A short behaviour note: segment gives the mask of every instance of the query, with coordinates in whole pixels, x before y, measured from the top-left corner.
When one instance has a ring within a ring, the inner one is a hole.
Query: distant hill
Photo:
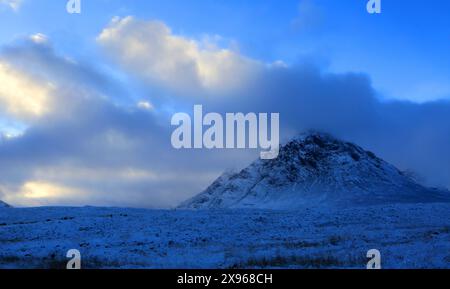
[[[197,209],[220,208],[292,209],[315,206],[336,206],[341,207],[397,203],[450,202],[450,192],[446,190],[435,189],[424,187],[392,165],[381,159],[374,154],[354,144],[337,139],[328,134],[313,132],[300,135],[281,147],[278,158],[271,160],[258,160],[238,173],[228,173],[224,174],[211,184],[205,191],[181,204],[179,208]]]
[[[11,206],[6,203],[2,201],[0,201],[0,208],[10,208]]]

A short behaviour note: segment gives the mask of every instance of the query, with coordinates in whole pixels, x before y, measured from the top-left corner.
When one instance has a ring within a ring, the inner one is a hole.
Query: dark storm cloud
[[[382,157],[405,170],[412,170],[419,174],[427,184],[450,187],[450,153],[447,148],[450,144],[450,101],[439,101],[420,104],[403,101],[380,101],[381,97],[377,97],[377,93],[372,86],[368,75],[351,73],[345,74],[334,74],[324,72],[316,66],[309,64],[300,64],[287,68],[269,68],[260,77],[246,87],[238,94],[216,100],[206,101],[205,107],[212,111],[233,112],[237,111],[248,112],[279,112],[282,126],[282,138],[287,139],[297,132],[313,129],[329,132],[336,136],[356,143],[374,151]]]

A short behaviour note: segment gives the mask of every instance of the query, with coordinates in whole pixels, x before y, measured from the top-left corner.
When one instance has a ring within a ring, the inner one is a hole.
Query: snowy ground
[[[74,248],[81,251],[83,268],[304,268],[365,268],[367,260],[366,253],[369,249],[378,249],[382,255],[382,267],[387,268],[450,268],[450,204],[418,204],[414,205],[396,205],[349,209],[338,211],[313,210],[284,212],[278,211],[227,210],[221,211],[175,211],[104,208],[54,208],[0,209],[0,268],[65,268],[67,250]]]

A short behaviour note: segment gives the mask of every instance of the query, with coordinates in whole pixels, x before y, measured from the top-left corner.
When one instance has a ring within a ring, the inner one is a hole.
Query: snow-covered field
[[[245,210],[208,210],[202,211],[101,208],[54,208],[0,209],[0,268],[65,268],[67,249],[79,249],[82,256],[82,267],[87,268],[309,268],[365,268],[367,260],[366,254],[369,249],[378,249],[381,253],[382,268],[450,268],[450,204],[408,204],[353,208],[336,211],[317,209],[293,211]]]

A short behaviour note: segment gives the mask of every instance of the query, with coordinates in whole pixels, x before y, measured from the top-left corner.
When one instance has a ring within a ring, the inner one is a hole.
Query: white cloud
[[[140,101],[137,103],[137,107],[144,110],[153,110],[154,108],[154,106],[148,101]]]
[[[186,92],[197,92],[201,90],[209,92],[223,92],[238,88],[245,84],[263,66],[260,62],[247,58],[232,50],[221,48],[211,42],[211,39],[199,41],[185,37],[174,35],[164,23],[157,21],[143,21],[137,20],[132,17],[114,18],[108,27],[104,29],[97,39],[113,59],[127,70],[147,81],[160,84],[173,89]]]
[[[37,33],[35,34],[30,36],[30,40],[33,42],[37,44],[48,44],[48,37],[45,35],[41,33]]]
[[[19,9],[22,3],[22,0],[0,0],[0,4],[5,5],[6,5],[13,10],[16,11]]]

